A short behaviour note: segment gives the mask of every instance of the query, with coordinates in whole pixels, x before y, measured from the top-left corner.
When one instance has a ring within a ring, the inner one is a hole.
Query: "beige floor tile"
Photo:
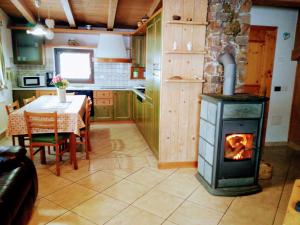
[[[94,223],[74,213],[69,211],[70,212],[68,212],[57,218],[49,223],[47,224],[50,225],[93,225]]]
[[[56,176],[57,175],[47,175],[49,176],[45,176],[39,179],[39,190],[38,195],[41,197],[43,197],[52,193],[72,183],[72,182],[64,178]]]
[[[251,224],[266,225],[271,225],[275,216],[276,210],[277,205],[270,205],[267,207],[263,207],[262,205],[256,204],[249,204],[249,202],[244,201],[240,201],[240,198],[236,198],[232,203],[226,213],[223,217],[220,223],[220,225],[247,225]]]
[[[105,170],[101,170],[101,171],[111,174],[124,178],[132,174],[141,168],[128,168],[126,169],[117,169]]]
[[[172,222],[167,220],[168,221],[166,221],[161,225],[178,225]]]
[[[164,219],[148,212],[137,208],[132,206],[130,206],[115,217],[106,224],[107,225],[160,225],[163,221]]]
[[[163,218],[166,218],[185,200],[183,199],[175,196],[161,191],[156,190],[152,190],[152,191],[148,193],[133,203],[133,205],[139,208],[147,211]]]
[[[116,169],[120,168],[119,166],[119,162],[117,158],[98,158],[96,159],[92,159],[90,163],[90,170],[92,171],[96,171],[104,169]]]
[[[148,162],[147,158],[143,156],[139,156],[141,157],[124,157],[118,158],[120,166],[120,168],[124,169],[125,168],[139,168],[144,167],[149,165]]]
[[[190,201],[206,207],[209,208],[222,212],[225,212],[233,200],[235,198],[231,197],[228,197],[216,196],[209,194],[201,184],[197,189],[188,199]]]
[[[124,180],[120,182],[105,190],[103,193],[110,196],[114,198],[125,202],[130,204],[147,192],[149,189],[150,188],[143,185],[131,182],[131,181]]]
[[[278,211],[277,211],[274,221],[273,225],[281,225],[283,224],[286,212],[284,209],[284,211],[280,210]]]
[[[163,180],[166,176],[166,175],[159,172],[157,172],[149,168],[144,168],[127,177],[126,179],[149,187],[152,187]]]
[[[91,171],[88,165],[83,167],[79,167],[79,169],[75,170],[72,167],[71,169],[69,168],[65,170],[62,171],[61,176],[61,177],[66,178],[70,180],[75,182],[92,174],[96,172],[95,171]]]
[[[98,194],[98,195],[80,205],[72,210],[74,212],[81,216],[82,216],[96,223],[97,224],[103,224],[118,214],[124,209],[127,207],[127,204],[102,194]]]
[[[179,225],[217,225],[223,214],[214,210],[198,205],[188,201],[186,201],[167,219]]]
[[[195,178],[178,174],[176,174],[176,173],[172,175],[155,187],[155,189],[156,189],[175,195],[179,197],[186,198],[199,186],[199,182]]]
[[[54,175],[54,173],[47,168],[37,168],[36,167],[37,171],[38,178],[40,178],[44,176],[50,175]]]
[[[121,180],[122,178],[117,176],[100,171],[97,172],[89,176],[78,181],[77,183],[85,187],[98,191],[102,191]]]
[[[75,183],[74,183],[51,194],[45,197],[47,199],[52,201],[61,206],[65,208],[70,209],[78,205],[88,199],[97,194],[98,192],[92,190],[84,187]]]
[[[68,211],[52,202],[45,199],[41,199],[36,201],[31,219],[28,225],[42,225],[47,223]]]

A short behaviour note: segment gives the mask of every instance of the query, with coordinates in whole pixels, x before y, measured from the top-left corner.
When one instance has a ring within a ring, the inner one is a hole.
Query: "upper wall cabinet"
[[[40,37],[28,34],[23,30],[13,30],[12,33],[13,47],[13,51],[14,63],[17,64],[25,64],[36,65],[40,65],[44,64],[44,51],[43,47],[44,39]]]
[[[133,66],[138,67],[145,67],[146,55],[146,45],[145,36],[133,36],[132,41],[132,62]]]

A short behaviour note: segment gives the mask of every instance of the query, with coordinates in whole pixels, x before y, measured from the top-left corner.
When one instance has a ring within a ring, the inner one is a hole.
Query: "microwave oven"
[[[34,76],[30,76],[24,75],[18,77],[18,86],[21,87],[45,87],[46,85],[46,77],[41,75]]]

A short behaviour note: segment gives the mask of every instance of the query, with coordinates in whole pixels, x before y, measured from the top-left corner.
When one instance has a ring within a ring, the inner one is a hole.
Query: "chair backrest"
[[[58,142],[58,133],[57,116],[57,112],[49,113],[37,113],[24,111],[25,120],[27,125],[28,135],[30,139],[32,138],[32,134],[36,132],[43,133],[54,133],[55,137],[55,141]]]
[[[19,101],[18,100],[14,101],[14,102],[10,104],[5,106],[6,110],[8,115],[14,111],[20,108],[19,103]]]
[[[90,118],[92,106],[92,101],[90,97],[88,97],[86,102],[85,113],[85,120],[86,130],[89,130],[90,126]]]
[[[24,99],[23,100],[24,105],[26,105],[30,103],[36,99],[35,95],[34,97],[33,95],[32,97]]]

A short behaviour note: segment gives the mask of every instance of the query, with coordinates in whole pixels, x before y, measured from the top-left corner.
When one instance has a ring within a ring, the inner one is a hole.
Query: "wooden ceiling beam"
[[[76,25],[72,11],[68,0],[60,0],[62,5],[70,27],[76,27]]]
[[[27,8],[23,1],[24,0],[10,0],[11,2],[18,10],[26,19],[29,22],[33,24],[37,23],[36,22],[36,20],[34,16],[31,11]]]
[[[151,17],[161,2],[161,0],[153,0],[153,2],[150,7],[147,13],[148,16]]]
[[[118,2],[118,0],[109,0],[108,15],[107,28],[108,30],[112,30],[114,26],[115,19],[116,13]]]
[[[254,0],[252,1],[254,5],[268,6],[281,7],[295,7],[299,8],[300,6],[300,0]]]

